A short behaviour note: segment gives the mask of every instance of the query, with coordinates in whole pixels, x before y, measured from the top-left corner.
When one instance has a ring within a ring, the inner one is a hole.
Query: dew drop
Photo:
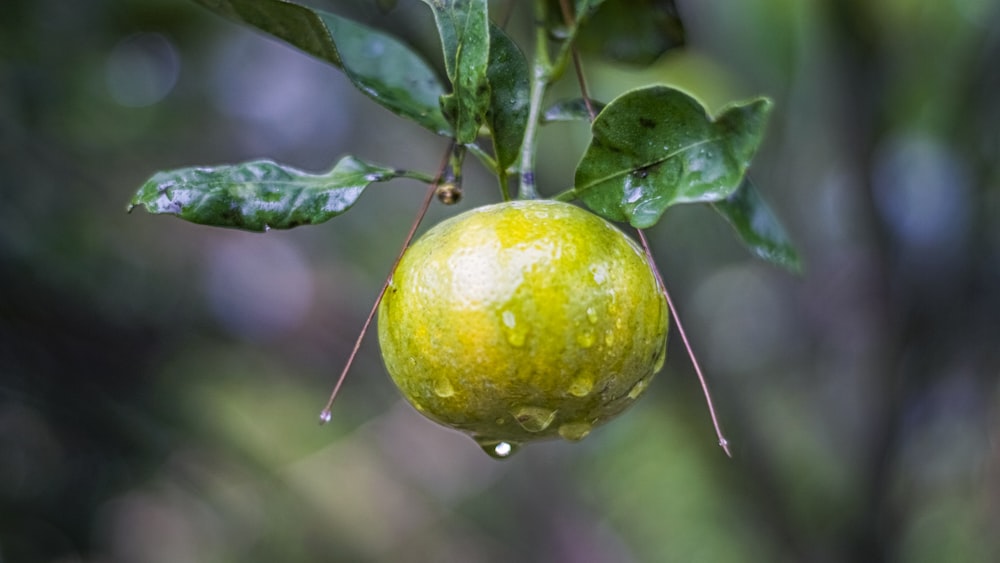
[[[604,340],[605,344],[610,347],[614,344],[615,340],[615,336],[613,330],[609,330],[605,333]]]
[[[591,265],[590,270],[594,280],[598,284],[602,284],[606,282],[609,276],[609,273],[605,265]]]
[[[523,323],[518,324],[515,312],[508,310],[504,310],[501,315],[501,319],[507,339],[509,344],[515,347],[522,347],[525,343],[528,331],[527,325]]]
[[[437,377],[433,383],[433,391],[438,397],[445,398],[450,397],[454,395],[454,388],[448,379],[444,377]]]
[[[588,372],[584,371],[579,374],[570,384],[568,391],[573,396],[582,398],[588,395],[593,390],[594,384],[594,377]]]
[[[586,311],[587,318],[591,324],[596,324],[598,320],[598,313],[594,307],[588,307]]]
[[[650,383],[651,377],[645,377],[637,382],[630,390],[628,393],[628,399],[634,400],[640,396],[643,393]]]
[[[506,327],[511,329],[516,327],[516,316],[511,310],[507,310],[502,313],[502,319],[503,323]]]
[[[486,454],[495,459],[505,459],[516,453],[520,448],[520,444],[508,441],[476,437],[474,438],[477,443]]]
[[[566,440],[571,441],[579,441],[586,437],[591,432],[592,428],[591,424],[584,422],[577,422],[575,423],[567,423],[560,426],[558,430],[559,435]]]
[[[556,415],[556,411],[540,407],[523,406],[513,412],[514,417],[520,426],[529,432],[539,432],[543,431],[551,425]]]
[[[595,336],[593,331],[589,330],[584,330],[577,334],[577,342],[581,347],[586,348],[590,348],[595,342]]]
[[[322,425],[330,422],[332,418],[332,414],[330,410],[325,410],[320,413],[319,422]]]
[[[666,355],[666,346],[665,344],[657,354],[654,361],[654,365],[652,373],[658,373],[663,367],[665,363]]]

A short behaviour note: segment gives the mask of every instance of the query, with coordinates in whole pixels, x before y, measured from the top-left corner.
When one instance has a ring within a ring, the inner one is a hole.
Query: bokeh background
[[[471,440],[423,420],[401,400],[383,369],[374,337],[367,340],[327,427],[315,420],[422,198],[423,186],[405,180],[372,187],[353,211],[322,226],[260,235],[204,227],[124,209],[134,190],[156,170],[268,157],[311,170],[325,170],[344,152],[391,165],[434,171],[446,142],[397,118],[354,91],[339,71],[182,0],[6,0],[0,16],[0,562],[258,561],[571,562],[983,562],[1000,560],[1000,25],[1000,6],[992,0],[812,0],[678,1],[689,45],[642,69],[586,61],[593,96],[605,101],[631,87],[658,81],[682,87],[716,110],[729,101],[765,94],[777,102],[766,140],[751,173],[799,246],[806,268],[799,278],[751,258],[719,217],[702,207],[675,208],[650,232],[658,259],[706,371],[735,456],[731,461],[719,451],[690,363],[674,337],[665,369],[636,408],[579,444],[539,443],[500,463],[484,455]],[[387,16],[363,0],[314,4],[399,33],[432,58],[438,52],[425,6],[404,0]],[[541,184],[548,195],[567,187],[587,139],[586,125],[556,124],[542,131]],[[495,183],[470,164],[464,201],[455,208],[434,205],[427,223],[498,198]],[[513,9],[512,31],[530,23],[527,3]]]

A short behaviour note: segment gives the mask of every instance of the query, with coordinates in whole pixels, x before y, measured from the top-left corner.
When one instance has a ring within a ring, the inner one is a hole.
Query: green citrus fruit
[[[428,418],[471,435],[491,456],[506,457],[525,441],[561,437],[574,442],[627,408],[645,389],[664,361],[669,307],[641,249],[616,227],[596,215],[569,204],[548,200],[503,202],[475,209],[441,222],[416,241],[403,255],[380,306],[378,332],[386,368],[408,401]]]

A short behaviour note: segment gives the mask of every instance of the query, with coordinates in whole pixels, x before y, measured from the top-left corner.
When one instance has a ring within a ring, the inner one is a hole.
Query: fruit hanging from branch
[[[640,396],[664,362],[668,315],[667,303],[641,248],[612,224],[574,205],[548,200],[525,200],[480,207],[439,223],[409,248],[396,269],[379,309],[378,334],[385,366],[407,400],[422,414],[444,425],[469,434],[490,454],[503,457],[522,443],[546,438],[583,439],[594,427],[619,415]]]
[[[203,224],[257,231],[319,224],[349,211],[371,185],[407,178],[430,186],[394,268],[367,320],[320,419],[328,422],[332,403],[376,313],[385,366],[407,400],[428,418],[472,436],[492,457],[509,457],[521,443],[553,437],[577,441],[633,404],[663,364],[670,313],[679,335],[689,344],[641,229],[642,249],[609,220],[644,229],[654,226],[671,206],[704,203],[720,214],[755,255],[795,272],[799,259],[784,231],[746,174],[761,141],[771,104],[765,97],[728,105],[714,116],[692,96],[668,85],[652,85],[625,92],[607,104],[589,99],[576,46],[582,36],[584,49],[644,65],[684,42],[683,26],[671,1],[658,2],[653,10],[644,3],[606,0],[534,0],[532,58],[490,17],[487,0],[426,0],[440,35],[443,59],[435,66],[397,37],[341,16],[282,0],[197,0],[215,13],[265,32],[341,70],[356,88],[386,109],[448,140],[442,166],[436,174],[379,165],[348,154],[325,173],[311,173],[267,160],[157,172],[141,187],[129,205]],[[535,171],[539,128],[550,123],[591,121],[589,145],[576,166],[573,185],[548,196],[537,188]],[[439,224],[407,249],[434,194],[446,205],[459,202],[465,157],[471,154],[496,177],[502,203],[466,212]],[[572,59],[583,99],[546,101],[552,86],[564,77]],[[694,355],[688,349],[702,384],[721,446],[729,453]],[[597,44],[627,45],[627,51],[592,49]]]

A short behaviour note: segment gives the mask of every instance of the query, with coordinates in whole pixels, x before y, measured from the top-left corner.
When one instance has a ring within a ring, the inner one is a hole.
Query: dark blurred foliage
[[[660,263],[706,369],[736,457],[729,461],[717,447],[689,362],[675,337],[667,367],[637,408],[580,444],[535,444],[502,464],[484,456],[470,440],[425,422],[399,400],[381,365],[373,338],[366,343],[327,428],[314,421],[420,202],[422,186],[402,181],[371,189],[354,210],[324,226],[263,235],[218,230],[123,210],[134,189],[157,169],[267,157],[317,171],[347,152],[387,164],[433,171],[447,143],[395,118],[356,92],[336,71],[248,30],[231,25],[182,0],[6,0],[0,20],[0,561],[11,561],[800,561],[996,561],[1000,556],[1000,220],[1000,13],[992,0],[757,0],[738,2],[679,0],[689,46],[642,70],[586,61],[592,92],[604,102],[630,87],[656,81],[679,85],[717,109],[727,101],[765,93],[777,106],[753,176],[800,245],[807,271],[798,279],[750,258],[718,218],[703,208],[674,209],[651,233]],[[427,54],[437,49],[426,9],[415,0],[381,3],[315,2],[401,34]],[[544,130],[540,177],[552,194],[566,187],[586,142],[586,126],[554,124]],[[433,207],[428,222],[498,198],[493,181],[471,166],[459,208]],[[509,23],[513,31],[529,22],[531,10],[518,6]]]

